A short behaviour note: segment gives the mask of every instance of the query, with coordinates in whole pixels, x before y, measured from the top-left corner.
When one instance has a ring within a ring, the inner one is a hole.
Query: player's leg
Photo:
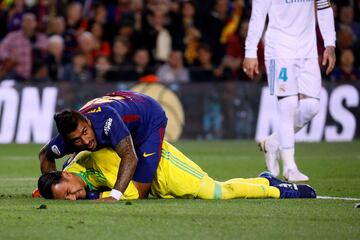
[[[294,128],[295,114],[298,102],[298,95],[294,96],[290,96],[278,99],[278,103],[279,123],[278,131],[280,151],[280,157],[283,162],[283,173],[288,171],[297,169],[297,166],[295,162],[295,132]]]
[[[319,110],[320,104],[320,100],[314,97],[310,97],[300,93],[299,97],[298,106],[296,109],[294,126],[295,134],[299,131],[311,121],[315,117]],[[279,160],[280,157],[279,152],[279,138],[277,133],[273,133],[265,138],[261,141],[259,143],[260,150],[267,154],[267,157],[270,158]],[[277,171],[279,170],[278,166],[277,161],[274,160],[269,162],[274,162],[275,166],[269,166],[268,169],[276,169],[271,171],[274,176],[277,176],[279,172]]]
[[[280,60],[279,63],[281,67],[276,83],[278,83],[276,95],[278,100],[278,107],[279,123],[278,132],[280,153],[280,157],[283,162],[283,176],[290,181],[307,181],[309,178],[298,170],[295,160],[295,121],[298,110],[298,94],[300,90],[300,80],[303,69],[303,62],[300,60]],[[288,74],[283,74],[288,70]]]
[[[316,198],[316,193],[314,189],[307,185],[299,185],[295,184],[287,183],[275,178],[269,173],[262,173],[262,176],[264,176],[263,180],[268,180],[267,184],[271,183],[271,186],[267,185],[248,183],[247,182],[231,181],[222,182],[214,181],[213,179],[206,175],[201,182],[200,189],[197,197],[203,199],[224,199],[247,198]]]
[[[269,172],[267,171],[263,171],[265,172],[260,173],[258,177],[254,178],[239,178],[231,179],[225,182],[243,182],[248,183],[259,184],[269,186],[275,186],[284,183],[288,183],[278,178],[277,178]]]
[[[270,185],[268,180],[266,178],[260,177],[256,177],[258,178],[237,178],[231,179],[226,181],[226,183],[231,183],[235,182],[242,183],[247,183],[258,184],[265,185],[269,186]]]
[[[296,110],[298,103],[298,64],[296,60],[288,59],[267,60],[267,69],[270,92],[270,94],[277,96],[279,123],[278,132],[267,138],[260,145],[265,154],[266,163],[269,171],[276,176],[279,174],[278,156],[283,160],[284,169],[297,169],[294,157],[295,137],[294,125]],[[279,153],[277,150],[277,144],[279,147]]]
[[[300,94],[299,99],[299,106],[297,110],[295,121],[295,132],[299,131],[305,126],[316,116],[319,111],[320,105],[320,100],[317,98],[309,97],[303,94]]]
[[[240,178],[232,179],[226,182],[217,182],[208,176],[199,166],[170,144],[165,141],[164,140],[162,156],[156,175],[152,185],[152,191],[153,195],[163,198],[190,198],[213,199],[247,198],[266,198],[271,197],[276,198],[280,196],[279,189],[269,186],[269,181],[265,178],[256,178],[246,179]]]
[[[280,158],[279,147],[279,142],[277,133],[273,133],[260,141],[258,145],[260,149],[264,154],[266,164],[268,171],[270,171],[274,176],[278,176],[280,173],[280,169],[279,162]]]
[[[215,181],[210,177],[206,175],[202,180],[199,191],[197,197],[201,199],[224,199],[247,198],[280,198],[280,192],[278,188],[271,186],[269,186],[269,182],[265,179],[263,179],[263,183],[266,180],[267,185],[257,184],[245,182],[235,181],[231,181],[221,182]]]
[[[202,179],[207,175],[199,166],[188,158],[181,152],[169,143],[164,140],[162,152],[162,157],[159,164],[154,180],[152,183],[152,194],[160,198],[196,198],[199,190]]]
[[[319,67],[317,59],[302,59],[299,64],[299,76],[298,80],[299,92],[299,103],[296,112],[294,122],[294,128],[295,132],[300,130],[309,123],[318,112],[320,107],[320,103],[321,81],[321,76]],[[284,177],[290,181],[307,181],[309,178],[298,170],[297,168],[285,168],[283,173]]]
[[[299,81],[299,104],[296,115],[295,122],[295,130],[296,132],[303,128],[308,123],[314,118],[319,111],[320,107],[321,80],[321,75],[320,70],[317,59],[304,59],[302,61],[300,74]]]
[[[302,129],[318,112],[320,103],[319,98],[321,87],[321,77],[317,59],[304,59],[298,63],[299,68],[298,79],[299,99],[295,113],[294,124],[294,129],[295,133]],[[265,152],[265,158],[272,160],[267,162],[273,162],[273,167],[269,166],[267,167],[276,177],[278,173],[277,163],[278,162],[272,159],[280,159],[279,149],[280,149],[279,137],[277,133],[274,133],[260,142],[260,149]],[[304,181],[308,180],[308,177],[299,171],[293,158],[283,158],[284,164],[284,174],[285,178],[291,181]]]
[[[295,115],[294,129],[295,133],[299,131],[310,122],[312,118],[316,115],[319,110],[319,99],[311,97],[308,97],[302,94],[300,94],[298,107],[297,107]],[[260,150],[264,152],[268,169],[274,176],[278,176],[279,172],[279,166],[278,162],[280,158],[280,147],[278,133],[274,133],[262,140],[259,144]],[[305,181],[309,178],[300,172],[296,168],[291,171],[285,171],[284,176],[291,181]]]
[[[265,161],[268,171],[270,171],[274,176],[278,176],[280,172],[279,163],[279,143],[278,139],[277,134],[273,134],[260,141],[259,144],[260,150],[264,153]],[[270,95],[274,95],[275,91],[276,77],[278,73],[276,71],[276,63],[274,59],[270,59],[272,60],[266,60],[265,63],[266,67],[268,84],[270,92]]]
[[[162,156],[155,178],[152,185],[152,194],[161,198],[189,198],[212,199],[252,198],[298,198],[303,196],[313,189],[306,187],[300,188],[300,192],[293,187],[297,185],[281,186],[269,186],[270,182],[273,185],[283,182],[277,179],[277,183],[272,176],[266,175],[261,175],[261,177],[249,179],[232,179],[226,182],[219,182],[215,181],[210,177],[196,164],[170,144],[164,140]],[[263,183],[261,184],[254,184],[256,183]]]
[[[165,125],[155,129],[152,133],[144,142],[144,143],[139,146],[135,146],[135,150],[138,158],[138,163],[135,172],[133,176],[133,180],[139,189],[140,198],[145,198],[149,192],[151,187],[151,182],[153,181],[161,156],[163,138],[164,138]]]

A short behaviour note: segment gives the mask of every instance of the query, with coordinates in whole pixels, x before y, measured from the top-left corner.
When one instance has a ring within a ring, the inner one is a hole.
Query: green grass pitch
[[[290,199],[282,200],[269,199],[259,200],[240,199],[223,201],[215,200],[161,200],[153,199],[111,203],[96,203],[92,201],[79,201],[75,202],[35,199],[31,198],[31,192],[36,185],[39,169],[37,155],[40,145],[17,145],[0,145],[0,239],[138,239],[301,239],[360,239],[360,208],[354,208],[355,203],[360,201],[318,199],[294,200]],[[318,195],[338,197],[360,198],[360,141],[349,143],[298,143],[297,148],[297,162],[301,169],[312,178],[310,183],[317,191]],[[251,141],[232,141],[210,142],[182,141],[174,144],[213,177],[218,180],[224,180],[235,177],[254,177],[264,170],[264,163],[255,143]],[[36,209],[42,204],[46,204],[48,209]]]

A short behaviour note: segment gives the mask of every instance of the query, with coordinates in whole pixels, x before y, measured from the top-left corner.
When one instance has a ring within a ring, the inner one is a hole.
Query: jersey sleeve
[[[331,46],[335,47],[336,35],[335,31],[334,16],[329,0],[317,0],[316,2],[318,22],[321,34],[324,40],[324,46],[326,47]]]
[[[248,58],[257,58],[257,47],[263,32],[267,15],[271,5],[271,0],[254,0],[252,4],[252,9],[247,36],[245,44],[245,57]]]
[[[52,139],[47,145],[46,153],[47,157],[51,159],[55,159],[60,158],[66,155],[74,152],[65,142],[64,138],[60,135],[58,135]]]
[[[111,108],[107,108],[106,113],[106,118],[104,126],[104,133],[109,139],[112,147],[115,148],[116,145],[125,137],[130,135],[130,133],[127,127],[120,116],[115,110]]]

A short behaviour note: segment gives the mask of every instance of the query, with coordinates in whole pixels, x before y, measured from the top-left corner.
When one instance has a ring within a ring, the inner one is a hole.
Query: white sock
[[[320,107],[320,103],[319,99],[311,98],[305,98],[300,100],[299,99],[299,104],[297,110],[296,108],[295,123],[294,121],[295,128],[295,132],[297,132],[303,128],[307,123],[311,121],[314,116],[319,112]]]
[[[297,169],[297,166],[294,157],[294,152],[295,154],[294,148],[290,148],[292,149],[281,149],[280,152],[280,156],[283,161],[283,173],[286,173],[288,170],[293,169]]]
[[[280,156],[283,161],[283,168],[284,172],[285,172],[291,169],[297,169],[297,166],[295,162],[294,156],[295,134],[294,135],[294,140],[292,141],[292,137],[289,138],[289,135],[285,134],[281,135],[284,137],[280,141],[280,132],[284,125],[279,126],[279,134],[275,133],[269,136],[267,140],[269,145],[280,150]],[[295,133],[301,130],[307,123],[311,121],[314,116],[319,112],[320,104],[320,100],[313,98],[305,98],[298,101],[297,107],[295,111],[294,124],[293,128]],[[280,104],[282,104],[282,109],[286,112],[287,103],[279,102],[287,98],[284,98],[278,101],[279,109],[279,116],[280,114]],[[281,141],[291,141],[285,144],[280,144]],[[290,145],[291,142],[293,143],[292,148]],[[290,101],[294,101],[293,97]],[[292,104],[289,105],[295,105],[293,102]],[[285,120],[280,120],[281,122]]]
[[[280,147],[281,149],[285,149],[294,148],[295,138],[294,124],[295,120],[295,114],[298,102],[298,97],[296,96],[289,96],[278,100],[278,108],[279,120],[278,135]]]
[[[284,172],[290,169],[297,168],[296,165],[294,156],[295,136],[294,124],[295,120],[295,115],[298,103],[298,96],[289,96],[278,100],[279,125],[278,129],[278,133],[280,149],[280,155],[283,162],[283,170]]]
[[[273,133],[269,136],[268,136],[266,140],[267,142],[267,148],[269,148],[273,151],[277,151],[279,148],[279,142],[278,135],[275,131],[275,133]]]

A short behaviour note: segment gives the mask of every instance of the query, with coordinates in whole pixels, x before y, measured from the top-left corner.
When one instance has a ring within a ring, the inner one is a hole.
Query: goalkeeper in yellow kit
[[[151,194],[156,197],[161,198],[188,198],[211,199],[257,198],[316,198],[316,193],[309,185],[290,184],[277,179],[267,172],[260,174],[259,177],[247,179],[241,178],[237,178],[222,182],[216,181],[213,179],[197,165],[168,142],[164,141],[162,147],[162,155],[157,169],[156,174],[151,186]],[[119,166],[121,160],[114,150],[110,148],[105,148],[95,152],[82,151],[76,157],[69,162],[62,172],[61,171],[46,173],[39,178],[38,187],[41,195],[46,198],[51,199],[66,199],[70,200],[85,199],[93,199],[107,197],[114,185],[117,178]],[[139,193],[135,182],[131,182],[120,200],[139,199]]]

